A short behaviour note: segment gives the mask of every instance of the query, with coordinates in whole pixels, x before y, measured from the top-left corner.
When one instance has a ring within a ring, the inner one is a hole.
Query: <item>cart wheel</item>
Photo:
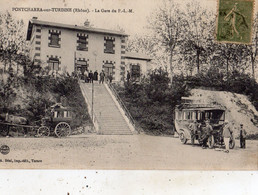
[[[212,136],[211,134],[208,139],[208,143],[207,143],[209,148],[213,148],[215,143],[214,138],[213,134]]]
[[[0,126],[0,134],[3,136],[7,136],[9,133],[9,129],[8,125],[2,124]]]
[[[55,128],[55,133],[58,137],[62,137],[70,135],[71,131],[71,128],[69,124],[65,122],[61,122],[57,124]]]
[[[50,134],[50,129],[49,128],[45,126],[42,126],[38,129],[37,133],[39,136],[43,136],[48,137]]]
[[[235,147],[235,140],[233,136],[231,136],[229,142],[229,148],[232,149]]]
[[[185,132],[181,132],[179,135],[179,136],[181,143],[186,144],[187,140],[184,133]]]

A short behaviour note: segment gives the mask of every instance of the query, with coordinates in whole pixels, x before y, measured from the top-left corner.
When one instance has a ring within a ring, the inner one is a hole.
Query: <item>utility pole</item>
[[[94,101],[94,79],[92,82],[92,122],[93,120],[93,115],[94,111],[93,113]],[[96,69],[96,63],[97,51],[94,51],[93,54],[95,57],[95,71]]]

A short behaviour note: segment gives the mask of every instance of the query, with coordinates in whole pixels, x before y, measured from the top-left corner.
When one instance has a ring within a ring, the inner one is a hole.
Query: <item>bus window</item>
[[[177,111],[176,114],[176,119],[178,120],[182,120],[182,112],[181,111]]]
[[[191,112],[188,111],[187,114],[187,119],[191,119]]]
[[[64,111],[64,118],[67,118],[68,116],[68,112],[66,111]]]
[[[197,114],[197,120],[201,120],[201,112],[198,111]]]
[[[211,119],[211,117],[210,113],[211,115],[210,111],[206,111],[205,114],[205,121],[207,119]]]
[[[194,111],[191,113],[193,114],[192,117],[193,120],[197,119],[197,113],[198,112]]]

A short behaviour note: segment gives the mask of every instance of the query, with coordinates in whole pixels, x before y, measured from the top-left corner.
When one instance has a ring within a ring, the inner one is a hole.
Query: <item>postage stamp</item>
[[[218,42],[237,43],[243,44],[247,44],[251,43],[252,31],[252,22],[254,6],[254,0],[218,0],[219,2],[218,1],[217,25],[216,38]]]

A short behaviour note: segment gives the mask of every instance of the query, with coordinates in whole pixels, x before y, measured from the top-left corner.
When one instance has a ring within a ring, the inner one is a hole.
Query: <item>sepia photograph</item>
[[[126,170],[219,170],[230,171],[235,170],[258,171],[258,9],[256,0],[118,0],[49,0],[41,1],[29,0],[15,1],[1,0],[0,5],[0,169],[43,169]]]

